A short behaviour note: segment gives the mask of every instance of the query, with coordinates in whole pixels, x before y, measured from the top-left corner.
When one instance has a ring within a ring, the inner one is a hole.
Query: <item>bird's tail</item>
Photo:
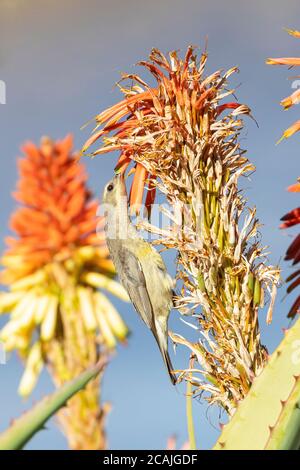
[[[156,325],[156,331],[154,335],[155,337],[161,353],[166,367],[171,381],[174,386],[177,382],[177,378],[173,371],[173,368],[171,360],[168,352],[167,335],[167,334],[163,332],[160,326],[161,325]]]
[[[168,371],[169,376],[171,381],[173,385],[175,385],[177,381],[177,377],[176,376],[173,372],[173,368],[169,354],[167,350],[161,350],[164,362]]]

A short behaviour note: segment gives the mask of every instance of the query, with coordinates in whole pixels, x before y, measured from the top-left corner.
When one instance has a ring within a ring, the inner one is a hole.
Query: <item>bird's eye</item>
[[[107,191],[109,191],[109,192],[113,190],[114,186],[113,184],[109,184],[107,187]]]

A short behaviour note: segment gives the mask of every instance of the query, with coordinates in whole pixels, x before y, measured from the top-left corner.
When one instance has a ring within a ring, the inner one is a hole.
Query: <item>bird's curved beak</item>
[[[120,190],[120,194],[121,196],[125,196],[127,197],[126,185],[125,184],[124,175],[120,173],[114,176],[114,181],[116,186],[118,186]]]

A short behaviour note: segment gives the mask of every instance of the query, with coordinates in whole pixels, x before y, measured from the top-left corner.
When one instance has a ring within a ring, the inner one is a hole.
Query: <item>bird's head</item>
[[[124,179],[123,175],[116,174],[114,178],[107,183],[104,189],[103,196],[103,203],[114,207],[124,203],[125,200],[127,206],[127,193]]]

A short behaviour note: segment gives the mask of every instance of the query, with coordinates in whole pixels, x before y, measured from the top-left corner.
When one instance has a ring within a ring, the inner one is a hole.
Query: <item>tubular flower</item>
[[[294,240],[286,252],[285,260],[293,260],[293,265],[296,265],[300,260],[300,233]],[[280,226],[280,228],[287,228],[296,225],[300,222],[300,208],[296,208],[285,215],[280,219],[284,222]],[[300,58],[286,58],[284,59],[268,59],[266,64],[277,65],[281,65],[300,66]],[[290,96],[281,101],[281,105],[286,109],[288,109],[292,106],[299,103],[300,97],[300,90],[296,89]],[[288,277],[286,281],[291,283],[290,284],[287,289],[288,294],[300,285],[300,270],[296,270],[293,274]],[[284,132],[279,142],[285,138],[289,138],[290,137],[300,130],[300,120],[298,120],[286,130]],[[294,318],[296,314],[300,312],[300,296],[298,296],[291,308],[288,315],[289,318]],[[298,182],[288,188],[288,191],[293,192],[300,192],[300,180],[298,177]],[[287,32],[294,37],[300,38],[300,31],[288,29]]]
[[[270,58],[265,61],[269,65],[279,65],[296,66],[300,66],[300,58],[296,57],[289,58]],[[300,97],[300,90],[296,89],[291,95],[283,99],[280,104],[284,107],[285,111],[286,110],[295,105],[299,103]],[[297,121],[286,130],[284,132],[282,136],[279,140],[278,143],[284,139],[288,138],[300,130],[300,120]],[[287,29],[287,32],[294,37],[300,38],[300,32],[295,30]]]
[[[67,136],[64,140],[55,142],[43,137],[39,148],[29,141],[23,147],[24,157],[18,161],[20,176],[15,195],[19,206],[11,217],[10,226],[15,235],[6,240],[8,247],[2,259],[1,282],[8,286],[8,291],[0,293],[0,313],[11,312],[9,319],[0,333],[0,338],[7,351],[17,350],[25,361],[25,370],[19,386],[19,393],[23,396],[29,395],[34,387],[44,364],[48,367],[57,386],[74,377],[116,346],[117,340],[124,341],[128,333],[126,325],[104,293],[109,292],[127,301],[127,295],[121,286],[113,280],[114,268],[109,258],[102,229],[104,220],[96,218],[97,203],[86,186],[86,176],[83,165],[78,163],[78,155],[72,153],[72,136]],[[99,378],[89,384],[86,389],[69,401],[67,407],[58,415],[71,447],[75,449],[102,449],[105,445],[105,436],[103,426],[105,407],[99,408]]]
[[[246,207],[246,201],[238,187],[239,176],[250,174],[254,168],[240,148],[238,138],[243,125],[239,115],[251,113],[247,106],[234,102],[224,102],[232,93],[227,86],[228,77],[238,69],[234,68],[223,74],[219,71],[205,77],[206,53],[198,61],[194,49],[190,46],[183,61],[173,51],[167,59],[159,50],[152,50],[149,62],[140,62],[154,77],[157,86],[151,87],[137,75],[125,75],[134,83],[129,87],[121,86],[125,99],[97,116],[97,129],[84,147],[100,141],[100,146],[92,155],[118,150],[122,153],[116,170],[124,169],[132,160],[135,164],[135,174],[131,191],[139,196],[130,202],[141,203],[144,185],[148,182],[145,204],[154,202],[153,187],[161,190],[171,207],[163,211],[170,221],[170,226],[161,229],[143,220],[140,227],[160,236],[157,242],[168,248],[174,248],[178,254],[177,279],[182,292],[175,301],[181,313],[193,319],[199,332],[199,340],[194,342],[175,334],[171,334],[174,343],[186,345],[195,359],[195,367],[182,370],[181,377],[194,385],[194,393],[204,392],[209,403],[218,403],[232,415],[238,403],[248,392],[254,377],[261,372],[267,358],[266,348],[260,342],[258,315],[259,307],[264,305],[264,294],[268,292],[272,300],[267,314],[270,322],[279,274],[278,268],[268,266],[257,236],[258,223],[254,208]]]
[[[288,58],[271,58],[267,59],[266,63],[269,65],[280,65],[299,66],[300,64],[300,58],[295,57],[292,57]]]
[[[292,260],[294,266],[300,262],[300,234],[298,234],[288,249],[286,253],[285,260]],[[299,207],[284,215],[281,220],[284,222],[280,226],[280,228],[288,228],[296,225],[300,223],[300,207]],[[300,285],[300,270],[298,269],[292,274],[287,278],[287,282],[291,282],[287,289],[287,293],[291,292]],[[300,296],[298,296],[291,308],[288,315],[289,318],[294,318],[296,314],[300,312]],[[300,178],[298,178],[298,182],[287,189],[291,192],[300,192]]]

